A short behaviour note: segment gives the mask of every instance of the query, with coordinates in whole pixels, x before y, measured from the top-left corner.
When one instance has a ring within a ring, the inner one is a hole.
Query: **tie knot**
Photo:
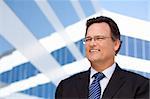
[[[103,73],[99,72],[97,73],[96,73],[92,76],[96,79],[95,80],[99,81],[105,77],[105,75]]]

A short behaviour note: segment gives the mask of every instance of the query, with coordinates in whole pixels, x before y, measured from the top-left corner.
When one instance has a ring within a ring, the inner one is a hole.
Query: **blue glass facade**
[[[17,16],[20,20],[33,34],[36,38],[38,40],[51,35],[57,31],[54,28],[45,16],[34,0],[23,0],[21,1],[17,0],[11,1],[13,0],[5,0],[5,2]],[[100,6],[102,9],[106,9],[113,12],[143,20],[150,21],[149,17],[147,13],[150,13],[148,9],[148,6],[150,9],[150,4],[149,0],[137,0],[139,1],[133,0],[128,0],[125,2],[120,1],[122,0],[101,0],[103,1],[99,1]],[[132,57],[143,60],[150,61],[150,41],[133,37],[130,37],[125,35],[121,35],[122,45],[122,46],[119,53],[121,55]],[[26,62],[14,67],[10,70],[2,73],[0,73],[0,81],[8,85],[24,80],[37,75],[41,73],[31,62]],[[53,9],[60,21],[64,27],[65,28],[72,25],[77,22],[81,21],[71,3],[74,3],[73,0],[60,0],[62,1],[56,0],[48,0],[47,2]],[[40,84],[38,85],[25,90],[20,92],[20,93],[39,97],[46,99],[54,99],[54,94],[56,89],[56,85],[52,82],[48,82],[50,83]],[[52,55],[55,60],[59,63],[61,67],[74,62],[77,61],[73,55],[67,47],[66,46],[59,49],[53,51],[48,55]],[[79,2],[83,10],[86,17],[88,17],[96,13],[92,4],[92,0],[80,0]],[[8,41],[1,36],[0,37],[0,53],[7,52],[8,50],[15,49],[12,45],[7,42]],[[85,50],[84,45],[82,41],[84,40],[80,39],[79,41],[74,42],[74,43],[84,57],[85,57]],[[148,78],[150,78],[150,73],[133,70],[130,70],[144,76]],[[127,10],[127,9],[131,9],[132,10]]]

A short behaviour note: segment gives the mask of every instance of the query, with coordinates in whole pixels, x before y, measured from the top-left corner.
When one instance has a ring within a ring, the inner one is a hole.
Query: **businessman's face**
[[[106,63],[114,60],[115,52],[118,49],[119,45],[117,42],[118,41],[113,41],[111,37],[111,31],[109,25],[107,23],[101,22],[103,23],[95,23],[90,26],[87,31],[87,34],[85,38],[85,44],[86,52],[86,56],[91,63]]]

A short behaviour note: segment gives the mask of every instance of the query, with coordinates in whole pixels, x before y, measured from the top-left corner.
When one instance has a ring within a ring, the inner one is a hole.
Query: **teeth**
[[[92,49],[92,50],[89,51],[91,52],[95,52],[100,51],[96,49]]]

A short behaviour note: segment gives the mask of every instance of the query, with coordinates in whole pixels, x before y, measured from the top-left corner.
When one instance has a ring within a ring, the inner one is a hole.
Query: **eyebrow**
[[[107,36],[101,35],[96,35],[93,37],[105,37]],[[87,36],[84,38],[90,38],[92,36]]]

